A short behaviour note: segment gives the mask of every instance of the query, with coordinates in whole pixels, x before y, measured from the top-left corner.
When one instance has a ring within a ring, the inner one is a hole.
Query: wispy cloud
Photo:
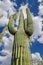
[[[12,2],[9,0],[2,0],[4,1],[0,1],[0,15],[4,15],[2,16],[4,17],[0,18],[0,26],[4,26],[8,24],[9,19],[8,18],[8,14],[9,12],[9,16],[15,14],[16,10],[14,7],[14,5],[17,6],[17,4],[13,2]]]
[[[39,52],[35,52],[37,53],[32,54],[32,61],[33,65],[38,65],[40,61],[40,65],[41,65],[42,58]]]
[[[6,30],[5,34],[2,40],[2,46],[4,43],[4,47],[0,52],[2,55],[3,53],[3,57],[1,54],[0,57],[0,65],[11,65],[11,56],[12,52],[13,40],[14,39],[12,35],[10,34],[8,30]],[[15,14],[16,10],[14,7],[15,6],[17,6],[17,4],[13,2],[12,2],[9,0],[2,0],[4,1],[0,1],[0,15],[4,15],[2,16],[4,17],[0,18],[0,26],[4,26],[8,24],[9,20],[8,15],[8,10],[9,12],[9,16]],[[8,34],[9,36],[9,38],[5,35]],[[6,56],[4,56],[4,55],[5,55]]]
[[[3,43],[2,44],[4,43],[4,47],[0,52],[2,55],[3,53],[3,56],[0,55],[0,62],[2,62],[2,64],[0,65],[11,65],[11,57],[12,53],[13,41],[14,38],[13,37],[8,31],[8,29],[5,33],[5,35],[8,34],[9,36],[9,38],[6,37],[8,36],[4,36],[2,40]],[[5,54],[5,57],[4,55]]]
[[[41,0],[39,7],[39,15],[42,16],[43,14],[43,2]]]
[[[35,52],[37,53],[32,54],[32,59],[35,60],[42,60],[42,57],[41,57],[39,52]]]
[[[42,31],[42,21],[43,19],[39,16],[33,16],[32,14],[32,16],[34,23],[34,31],[32,36],[31,37],[31,38],[34,42],[36,38],[38,41],[38,36],[41,36],[43,32]]]
[[[38,2],[42,2],[42,0],[38,0]]]
[[[28,3],[25,5],[20,5],[22,6],[18,9],[21,10],[21,8],[24,16],[24,19],[27,18],[26,11],[27,6],[28,8]]]

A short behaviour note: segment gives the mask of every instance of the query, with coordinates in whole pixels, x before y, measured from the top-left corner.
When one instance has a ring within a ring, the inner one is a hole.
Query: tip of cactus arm
[[[13,14],[13,18],[16,20],[18,18],[18,14],[17,12],[14,16]]]
[[[20,12],[22,12],[22,9],[20,9]]]
[[[23,14],[23,10],[21,8],[20,10],[20,14]]]
[[[26,13],[28,13],[29,9],[28,6],[26,9]]]

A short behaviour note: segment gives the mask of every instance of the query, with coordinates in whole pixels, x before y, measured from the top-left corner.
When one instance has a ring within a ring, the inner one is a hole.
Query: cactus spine
[[[18,15],[14,15],[14,18],[12,15],[10,18],[8,26],[9,32],[14,35],[14,41],[12,53],[11,65],[32,65],[31,57],[30,50],[30,37],[32,34],[34,30],[33,21],[30,14],[29,8],[27,8],[26,11],[27,15],[27,19],[24,20],[24,17],[21,9],[20,11],[19,24],[17,32],[14,28],[14,22],[15,24],[14,20],[18,17]]]

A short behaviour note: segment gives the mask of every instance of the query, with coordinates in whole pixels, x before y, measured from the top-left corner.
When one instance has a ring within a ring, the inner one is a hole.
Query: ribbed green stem
[[[16,60],[15,56],[16,50],[16,46],[14,42],[13,45],[12,54],[11,65],[16,65]]]
[[[20,47],[18,47],[17,56],[17,65],[19,65],[19,61],[20,55]]]
[[[18,65],[18,61],[17,52],[18,51],[17,48],[17,43],[16,46],[16,51],[15,49],[16,53],[15,55],[16,59],[16,65]]]
[[[22,65],[22,49],[24,48],[20,47],[20,65]]]
[[[20,11],[19,23],[19,29],[23,29],[22,30],[24,29],[23,25],[24,17],[22,11]]]

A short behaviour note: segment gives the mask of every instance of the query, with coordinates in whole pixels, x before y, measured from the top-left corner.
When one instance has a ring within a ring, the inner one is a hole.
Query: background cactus
[[[2,39],[4,35],[7,28],[7,26],[5,26],[3,30],[0,34],[0,43],[2,43]],[[1,18],[4,16],[2,15],[0,17]]]
[[[2,16],[4,15],[0,15],[0,18],[4,17]]]
[[[14,28],[14,25],[15,21],[13,20],[17,19],[18,15],[17,14],[13,16],[10,17],[8,25],[9,32],[14,35],[14,41],[12,53],[11,65],[32,65],[32,60],[30,50],[30,37],[32,34],[34,30],[33,22],[30,12],[29,8],[26,9],[27,19],[24,20],[24,17],[21,9],[20,11],[19,24],[17,32]]]
[[[2,39],[4,35],[7,28],[7,26],[5,26],[3,30],[0,34],[0,43],[2,43]]]

